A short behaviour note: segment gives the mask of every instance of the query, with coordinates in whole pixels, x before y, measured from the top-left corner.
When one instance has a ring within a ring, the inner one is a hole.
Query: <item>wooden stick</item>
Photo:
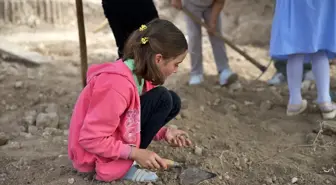
[[[261,64],[254,59],[246,53],[240,49],[236,46],[230,41],[221,34],[217,32],[215,32],[214,35],[221,39],[228,45],[233,49],[243,56],[248,60],[260,70],[263,72],[265,72],[267,69],[267,67]],[[182,11],[194,21],[204,27],[208,30],[209,29],[208,25],[207,25],[200,19],[195,16],[189,11],[187,9],[183,8]]]
[[[77,19],[78,26],[78,30],[80,47],[81,65],[81,69],[82,81],[83,89],[86,85],[86,74],[88,66],[87,57],[87,49],[86,42],[85,27],[83,9],[83,5],[82,0],[76,0]]]

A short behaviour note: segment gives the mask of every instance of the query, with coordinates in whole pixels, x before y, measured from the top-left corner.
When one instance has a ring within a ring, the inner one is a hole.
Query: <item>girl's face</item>
[[[161,54],[157,54],[155,57],[156,63],[159,69],[166,79],[168,77],[173,73],[176,73],[178,69],[179,65],[185,58],[187,54],[187,51],[185,51],[185,52],[176,57],[172,59],[163,59],[162,55]]]

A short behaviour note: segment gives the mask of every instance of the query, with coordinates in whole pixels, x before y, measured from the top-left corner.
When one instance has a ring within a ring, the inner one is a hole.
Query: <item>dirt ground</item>
[[[336,184],[336,146],[335,141],[336,121],[322,122],[318,110],[313,102],[316,97],[314,85],[302,92],[310,103],[307,113],[294,117],[287,117],[285,113],[288,96],[287,86],[270,87],[264,82],[274,74],[273,66],[259,81],[254,80],[261,73],[257,69],[241,56],[231,49],[227,48],[231,66],[240,76],[240,84],[229,87],[221,87],[217,85],[216,70],[208,38],[204,37],[203,51],[206,82],[200,86],[192,87],[188,86],[189,57],[181,66],[180,71],[167,81],[166,86],[179,94],[182,98],[183,108],[179,116],[170,123],[189,132],[195,146],[188,149],[171,148],[165,143],[152,142],[150,148],[161,156],[184,163],[188,166],[197,166],[217,174],[216,178],[201,183],[204,184],[233,185],[287,185],[291,184],[310,185]],[[73,106],[82,87],[76,27],[56,28],[51,30],[14,25],[7,25],[0,34],[9,40],[31,50],[53,58],[53,62],[37,67],[30,67],[6,55],[0,55],[0,146],[0,184],[9,185],[17,185],[30,184],[34,185],[97,184],[110,184],[95,181],[90,175],[76,173],[69,162],[67,155],[67,130]],[[112,35],[109,29],[96,34],[91,32],[98,23],[90,22],[87,31],[89,63],[100,63],[106,61],[113,61],[116,57],[116,50]],[[269,63],[267,45],[259,47],[245,45],[240,47],[265,65]],[[154,184],[175,185],[179,183],[179,171],[173,169],[166,171],[158,171],[160,180]],[[335,91],[336,67],[332,66],[332,87]],[[247,43],[262,44],[269,40],[268,35],[261,35],[263,42],[258,43],[251,40]],[[246,1],[240,0],[236,4],[228,3],[233,7],[243,4],[246,10]],[[111,184],[137,184],[125,181],[118,181]],[[195,153],[194,147],[201,148],[202,153]],[[265,19],[270,20],[269,13],[264,13]],[[255,1],[259,5],[268,1]],[[180,20],[175,20],[177,24],[183,26]],[[242,24],[233,29],[237,31]],[[246,38],[258,39],[250,36]]]

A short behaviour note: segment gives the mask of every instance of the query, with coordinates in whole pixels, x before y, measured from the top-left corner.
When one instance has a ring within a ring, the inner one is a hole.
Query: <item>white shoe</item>
[[[278,85],[285,82],[286,81],[285,76],[281,73],[276,73],[270,80],[269,79],[267,83],[270,85]]]
[[[189,84],[190,85],[199,85],[200,84],[204,81],[203,76],[204,75],[193,75],[190,77]]]
[[[233,83],[237,81],[238,77],[239,76],[235,73],[234,73],[229,69],[225,69],[220,73],[219,77],[219,81],[220,85],[228,85]]]

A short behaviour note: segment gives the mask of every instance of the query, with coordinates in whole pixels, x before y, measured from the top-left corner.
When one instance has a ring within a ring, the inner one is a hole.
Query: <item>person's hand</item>
[[[175,147],[182,147],[191,146],[192,144],[192,143],[189,139],[189,138],[188,134],[184,131],[178,129],[172,128],[168,128],[165,137],[166,141],[172,146]]]
[[[182,10],[182,4],[181,0],[172,0],[171,3],[174,8],[175,6],[175,8],[180,10],[181,8]]]
[[[208,24],[208,30],[207,30],[210,35],[214,35],[216,33],[217,29],[216,30],[217,24],[215,21],[210,21]]]
[[[141,167],[149,169],[159,169],[164,168],[162,169],[167,169],[167,162],[154,152],[144,149],[140,149],[133,147],[131,152],[130,157],[131,159],[136,161]]]

